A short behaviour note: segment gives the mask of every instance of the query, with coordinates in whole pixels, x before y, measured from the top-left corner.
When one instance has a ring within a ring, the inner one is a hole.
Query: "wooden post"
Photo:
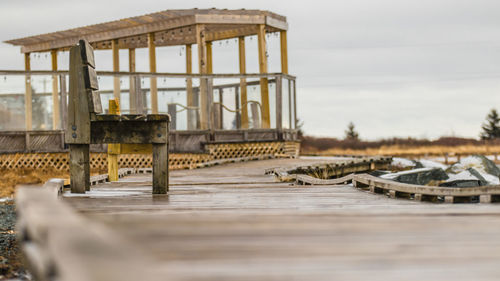
[[[172,130],[176,130],[177,114],[177,108],[176,104],[169,104],[167,105],[168,111],[168,115],[169,113],[171,119],[170,125],[170,129]]]
[[[202,130],[206,130],[209,129],[210,120],[209,119],[209,109],[208,96],[212,94],[207,91],[207,79],[200,79],[200,116],[200,125]],[[207,54],[205,36],[205,26],[201,24],[196,24],[196,37],[198,48],[199,70],[199,74],[207,74]]]
[[[146,114],[144,106],[145,102],[145,97],[143,92],[141,88],[141,78],[140,76],[136,76],[134,77],[135,91],[135,103],[134,101],[135,107],[135,113],[138,114]]]
[[[112,51],[113,67],[113,71],[115,72],[119,72],[119,52],[118,41],[119,40],[116,39],[112,40]],[[119,105],[120,103],[120,95],[121,91],[120,86],[120,77],[115,76],[113,80],[114,82],[113,92],[114,98],[117,102]]]
[[[261,128],[260,126],[262,122],[261,121],[259,117],[259,109],[257,104],[255,103],[250,103],[250,107],[252,119],[252,128],[257,129]]]
[[[27,131],[32,130],[32,95],[31,80],[31,76],[26,74],[25,79],[25,126]],[[25,53],[25,68],[26,72],[31,70],[30,57],[30,53]]]
[[[209,74],[213,74],[213,65],[212,48],[212,42],[210,41],[211,42],[206,42],[207,56],[207,73]]]
[[[66,78],[65,74],[61,74],[59,77],[61,88],[60,106],[61,112],[61,128],[66,128],[66,123],[68,119],[67,117],[68,115],[68,102],[67,93],[66,82]]]
[[[155,37],[154,33],[148,33],[148,40],[149,60],[150,72],[152,73],[156,73],[156,61],[155,42]],[[152,77],[150,81],[151,104],[151,106],[153,115],[154,114],[158,114],[158,107],[157,86],[157,81],[156,77]]]
[[[192,79],[187,77],[186,82],[186,91],[187,97],[186,106],[191,107],[195,106],[195,104],[192,83]],[[193,130],[197,129],[197,125],[196,114],[192,114],[190,113],[194,110],[188,107],[187,111],[187,129],[189,130]],[[186,47],[186,73],[188,74],[192,74],[192,44],[187,44]]]
[[[58,76],[53,74],[52,79],[52,98],[53,106],[52,123],[53,131],[62,127],[60,123],[60,107],[58,85]],[[58,68],[57,57],[57,50],[52,50],[51,53],[52,70],[56,72]]]
[[[275,104],[276,108],[276,129],[278,130],[278,134],[281,134],[282,126],[282,76],[278,76],[274,79],[276,79],[276,100]]]
[[[280,41],[281,61],[281,72],[285,74],[288,74],[288,63],[287,44],[287,32],[285,31],[280,31]]]
[[[110,182],[113,181],[118,181],[119,178],[118,173],[118,159],[120,152],[120,144],[108,144],[108,178]],[[109,114],[114,114],[119,115],[120,113],[120,108],[119,104],[117,100],[110,99],[109,102]]]
[[[153,146],[153,194],[166,194],[168,191],[168,144],[160,144],[154,143]]]
[[[235,96],[235,100],[236,118],[236,124],[235,129],[240,129],[241,127],[241,111],[239,111],[240,109],[240,98],[239,89],[236,85],[236,87],[234,87]]]
[[[297,113],[296,92],[296,80],[294,80],[293,83],[293,98],[294,116],[294,129],[297,129],[298,121],[297,117]]]
[[[136,96],[136,87],[135,82],[136,84],[135,77],[130,75],[129,80],[129,104],[130,114],[132,114],[137,113]],[[130,48],[129,51],[129,72],[134,72],[136,71],[135,52],[135,48]]]
[[[70,183],[71,193],[83,193],[90,190],[90,174],[89,151],[89,144],[70,144]]]
[[[220,125],[218,125],[220,129],[223,129],[223,110],[224,110],[223,106],[222,106],[224,102],[223,97],[223,88],[219,88],[219,100],[220,104],[219,109],[218,107],[220,119],[218,123]]]
[[[240,81],[241,108],[241,128],[248,129],[248,123],[249,121],[248,116],[247,93],[247,86],[245,78],[241,78]],[[240,74],[246,74],[246,67],[245,44],[245,37],[242,36],[238,38],[239,62],[239,68]]]
[[[262,124],[261,128],[270,128],[270,112],[269,99],[268,78],[261,78],[260,81],[261,96]],[[265,37],[266,33],[265,28],[265,24],[259,24],[257,32],[258,38],[259,67],[260,74],[264,74],[268,72],[267,64],[266,49],[266,41]]]
[[[206,96],[207,112],[208,120],[207,118],[208,124],[208,128],[206,129],[213,130],[214,130],[214,127],[212,126],[213,122],[211,122],[212,112],[213,109],[211,105],[213,105],[213,78],[205,78],[201,80],[203,80],[206,86],[206,92],[208,93]]]
[[[288,114],[289,122],[288,129],[292,129],[293,128],[292,125],[293,125],[292,120],[292,91],[291,86],[292,84],[290,79],[287,79],[288,83]]]

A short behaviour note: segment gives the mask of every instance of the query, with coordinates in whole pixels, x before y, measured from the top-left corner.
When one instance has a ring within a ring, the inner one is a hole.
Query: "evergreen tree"
[[[484,140],[499,138],[500,138],[500,118],[496,109],[492,109],[486,118],[486,123],[483,123],[482,128],[481,138]]]
[[[354,122],[350,122],[346,131],[345,132],[345,140],[356,141],[360,140],[359,139],[359,135],[357,131],[355,129],[355,125],[352,123]]]

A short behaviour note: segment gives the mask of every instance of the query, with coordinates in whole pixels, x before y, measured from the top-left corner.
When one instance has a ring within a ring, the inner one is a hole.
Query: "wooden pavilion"
[[[50,52],[52,60],[52,71],[57,71],[57,52],[68,50],[82,38],[88,40],[95,50],[112,50],[113,58],[113,72],[119,72],[119,49],[129,49],[129,72],[135,72],[135,48],[149,48],[149,73],[156,73],[156,47],[167,46],[184,45],[186,50],[186,74],[192,74],[192,44],[198,44],[198,62],[200,74],[212,74],[212,41],[238,38],[239,52],[239,68],[240,74],[246,74],[245,41],[243,37],[253,35],[258,36],[259,71],[263,74],[268,72],[266,53],[266,33],[279,32],[281,45],[281,70],[282,74],[288,74],[287,51],[287,31],[288,25],[285,17],[271,12],[256,10],[198,9],[189,9],[185,10],[170,10],[93,25],[6,41],[6,43],[21,47],[21,51],[25,57],[25,70],[30,72],[30,53],[43,52]],[[268,79],[263,76],[260,80],[262,128],[270,128],[270,117]],[[53,116],[53,127],[57,128],[60,121],[61,104],[59,100],[57,79],[54,79],[52,88]],[[26,114],[26,130],[32,130],[32,98],[29,76],[26,80],[25,106]],[[209,129],[209,120],[208,100],[207,95],[200,95],[200,129]],[[151,77],[150,85],[152,113],[158,113],[157,81],[155,77]],[[192,87],[192,81],[188,78],[186,83],[187,101],[188,108],[195,105]],[[248,128],[248,113],[245,105],[241,109],[241,128]],[[120,86],[119,77],[114,78],[114,98],[119,101],[120,97]],[[245,84],[246,80],[241,78],[241,104],[245,104],[247,100]],[[202,93],[207,85],[202,81],[199,88]],[[134,100],[133,94],[131,90],[130,101]]]
[[[170,10],[93,25],[6,41],[10,44],[20,47],[25,59],[25,71],[0,70],[0,75],[25,77],[25,93],[12,95],[20,98],[24,95],[25,117],[25,131],[0,132],[0,168],[38,168],[52,165],[61,170],[67,169],[67,148],[64,143],[64,133],[61,129],[67,117],[67,99],[66,82],[68,70],[57,70],[59,52],[67,51],[81,39],[86,39],[95,50],[112,50],[113,71],[97,71],[99,77],[111,77],[112,90],[99,90],[101,95],[113,95],[119,106],[121,93],[128,93],[129,112],[134,114],[159,113],[159,95],[171,91],[179,91],[186,94],[181,97],[182,103],[167,103],[168,113],[173,116],[169,135],[170,167],[174,169],[196,167],[205,163],[222,159],[280,155],[296,157],[300,147],[296,127],[296,88],[295,77],[288,74],[287,35],[288,24],[285,17],[268,11],[255,10],[199,9],[182,10]],[[52,92],[43,91],[43,96],[52,97],[52,130],[34,128],[32,100],[40,95],[33,87],[36,76],[53,77]],[[213,74],[212,47],[213,41],[235,39],[238,43],[238,53],[239,73]],[[156,48],[162,46],[184,46],[186,69],[177,73],[157,73]],[[268,73],[266,42],[266,33],[280,33],[281,73]],[[257,36],[259,73],[246,73],[245,36]],[[150,159],[132,154],[138,153],[121,146],[121,167],[139,168],[150,166]],[[30,54],[51,52],[52,70],[31,71]],[[136,72],[136,48],[148,48],[149,72]],[[92,168],[106,168],[106,147],[90,146],[93,153]],[[158,87],[166,78],[181,79],[185,87],[175,88]],[[127,72],[120,71],[119,50],[128,50],[129,68]],[[193,73],[192,49],[196,43],[199,73]],[[234,99],[233,110],[222,103],[222,91]],[[22,163],[10,156],[14,153],[25,153]],[[176,118],[183,128],[175,128],[176,113],[184,110],[182,118]],[[223,126],[223,110],[235,120],[224,119],[231,127]],[[122,77],[128,78],[130,82],[128,90],[121,82]],[[214,85],[214,81],[234,81],[234,83]],[[144,80],[149,81],[148,89],[143,87]],[[54,153],[48,158],[39,153]],[[176,106],[183,108],[176,111]]]

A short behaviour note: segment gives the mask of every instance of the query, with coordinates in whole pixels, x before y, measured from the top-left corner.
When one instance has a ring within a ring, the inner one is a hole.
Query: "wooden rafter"
[[[36,52],[44,52],[52,50],[66,50],[71,46],[77,43],[79,39],[85,38],[97,49],[111,49],[111,40],[118,40],[118,48],[147,48],[147,34],[154,33],[156,46],[167,46],[192,44],[196,42],[195,29],[196,24],[203,24],[206,29],[207,40],[212,41],[221,40],[256,34],[255,25],[264,25],[267,32],[276,32],[286,30],[288,26],[285,17],[267,11],[251,10],[193,9],[188,10],[168,10],[141,16],[128,18],[110,22],[86,26],[67,30],[6,41],[10,44],[20,46],[23,53]],[[172,34],[169,38],[159,41],[161,34]],[[127,39],[135,37],[141,38],[140,41]],[[191,33],[181,33],[191,28]]]

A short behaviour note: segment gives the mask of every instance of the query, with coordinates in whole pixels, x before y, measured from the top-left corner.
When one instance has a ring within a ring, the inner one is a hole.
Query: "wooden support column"
[[[248,129],[248,116],[247,93],[247,84],[245,78],[241,78],[240,81],[241,108],[241,128]],[[238,38],[239,70],[240,74],[246,74],[246,65],[245,42],[245,37],[242,36]]]
[[[119,178],[118,173],[118,160],[121,148],[119,143],[114,143],[112,144],[108,144],[108,177],[110,182],[113,181],[118,181]],[[118,101],[116,100],[111,99],[110,101],[109,99],[109,114],[114,114],[119,115],[120,113],[120,107]]]
[[[149,60],[150,72],[152,73],[156,73],[156,59],[155,42],[155,37],[154,33],[148,33],[148,40]],[[150,81],[150,85],[151,101],[152,114],[158,114],[158,107],[157,86],[157,81],[156,77],[152,77]]]
[[[27,131],[32,130],[32,95],[31,80],[31,76],[26,74],[25,79],[25,126]],[[30,57],[30,53],[25,53],[25,68],[26,72],[31,70]]]
[[[116,39],[112,40],[112,51],[113,67],[113,71],[115,72],[119,72],[119,52],[118,41],[119,40]],[[118,104],[120,104],[120,92],[121,94],[120,85],[120,77],[114,77],[113,81],[114,81],[113,93],[114,97]]]
[[[134,114],[137,113],[136,96],[137,95],[136,90],[135,80],[136,80],[134,76],[130,76],[129,79],[129,104],[130,114]],[[136,70],[135,52],[135,48],[130,48],[128,53],[129,61],[129,72],[135,72]]]
[[[169,159],[168,154],[168,144],[164,143],[153,143],[152,147],[153,153],[153,177],[152,181],[153,189],[153,195],[158,194],[167,194],[169,187],[168,163]],[[167,132],[164,133],[167,134]]]
[[[297,129],[298,122],[297,115],[297,105],[296,88],[296,80],[294,80],[293,83],[293,105],[294,111],[293,109],[294,114],[293,115],[294,129]]]
[[[260,78],[261,100],[261,106],[262,124],[261,128],[270,128],[270,112],[269,97],[268,78]],[[258,41],[259,65],[259,70],[261,74],[267,73],[268,72],[266,52],[266,41],[265,37],[266,33],[265,28],[265,24],[260,24],[257,31]]]
[[[237,112],[236,113],[236,129],[241,129],[241,111],[239,111],[241,107],[240,106],[240,96],[239,89],[237,86],[234,88],[235,96],[235,108]]]
[[[84,193],[90,190],[90,163],[89,148],[89,144],[70,144],[70,183],[71,193]]]
[[[61,120],[60,119],[62,129],[66,128],[66,123],[68,119],[68,101],[66,83],[66,75],[62,73],[59,77],[60,84],[61,90],[60,100]],[[63,147],[64,145],[64,140],[62,143]]]
[[[59,80],[57,75],[53,75],[52,78],[52,100],[53,104],[52,125],[53,130],[56,130],[62,127],[60,123],[60,104],[59,100],[58,81]],[[52,50],[51,53],[51,57],[52,71],[57,71],[58,67],[57,58],[57,50]]]
[[[281,72],[285,74],[288,74],[288,63],[287,44],[287,32],[285,31],[280,31],[280,41],[281,61]]]
[[[282,77],[280,76],[276,76],[276,104],[275,102],[276,110],[276,130],[277,128],[279,134],[281,134],[282,126]]]
[[[211,42],[206,42],[207,62],[207,73],[209,74],[213,74],[213,65],[212,48],[212,42],[210,41]]]
[[[194,99],[195,99],[193,91],[192,82],[192,78],[186,78],[186,89],[187,99],[186,104],[189,108],[187,110],[187,130],[193,130],[197,129],[197,115],[195,110],[191,109],[196,104]],[[186,74],[192,74],[192,44],[186,44]]]
[[[200,125],[202,130],[206,130],[209,129],[209,122],[210,124],[209,115],[209,108],[210,104],[208,103],[209,97],[212,93],[208,93],[207,79],[203,78],[200,81]],[[196,25],[196,37],[198,48],[199,70],[199,74],[207,74],[207,54],[205,36],[205,26],[200,24]]]

